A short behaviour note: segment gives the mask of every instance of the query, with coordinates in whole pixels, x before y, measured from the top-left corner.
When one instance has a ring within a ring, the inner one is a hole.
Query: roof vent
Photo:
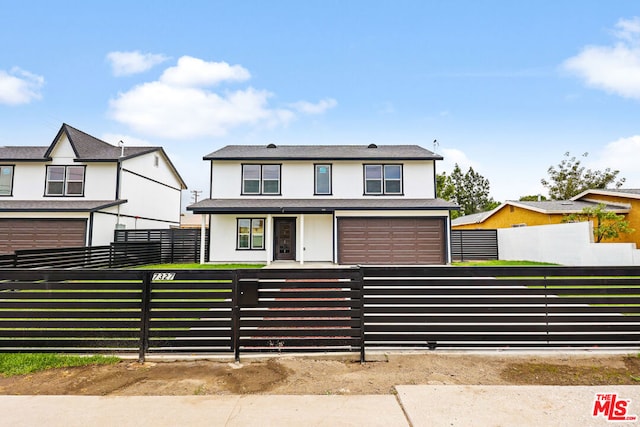
[[[571,201],[562,201],[560,204],[562,205],[569,206],[573,205],[573,202]]]
[[[272,148],[277,148],[277,146],[273,143],[271,143],[267,145],[267,148],[271,149]]]
[[[374,149],[379,147],[376,144],[372,143],[370,144],[369,144],[367,148]]]

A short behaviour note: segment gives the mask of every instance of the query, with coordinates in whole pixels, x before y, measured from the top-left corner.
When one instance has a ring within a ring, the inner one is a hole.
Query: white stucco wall
[[[253,214],[249,215],[212,215],[210,226],[211,237],[210,252],[210,261],[215,262],[250,262],[267,263],[273,256],[271,248],[273,240],[273,218],[296,218],[296,260],[300,262],[302,250],[304,252],[304,262],[324,261],[331,262],[333,255],[333,217],[329,215],[304,215],[304,221],[300,215],[279,215],[271,218],[271,229],[268,228],[268,215]],[[237,218],[265,218],[265,250],[236,250],[237,224]],[[302,222],[304,222],[304,231],[302,231]]]
[[[331,262],[333,258],[333,242],[332,237],[333,223],[333,219],[332,215],[304,215],[304,243],[300,238],[299,226],[297,227],[298,233],[298,237],[297,242],[300,249],[304,250],[304,262],[311,262],[318,261]],[[300,218],[298,218],[298,225],[300,222]]]
[[[171,222],[157,228],[167,228],[171,225],[179,225],[180,213],[181,193],[178,189],[165,186],[158,183],[130,173],[123,171],[121,177],[121,187],[120,198],[129,201],[120,207],[120,214],[137,216],[143,218]]]
[[[122,167],[175,188],[180,188],[181,186],[179,179],[172,171],[168,161],[159,151],[156,151],[122,161]],[[155,166],[155,158],[158,157],[158,166]],[[125,149],[125,156],[126,154],[126,147]]]
[[[577,266],[609,266],[640,265],[640,252],[633,243],[593,243],[592,226],[590,222],[509,228],[498,229],[498,236],[499,258],[503,260],[523,260],[555,263],[564,265]]]
[[[43,163],[34,163],[16,162],[14,167],[13,190],[13,196],[10,198],[3,198],[2,200],[8,199],[15,200],[31,200],[44,199],[46,173],[46,169]]]
[[[369,162],[357,161],[286,161],[284,162],[263,162],[265,163],[281,164],[281,196],[259,196],[263,197],[290,198],[308,198],[319,197],[348,198],[379,197],[381,196],[363,196],[364,190],[363,164],[403,164],[403,184],[404,196],[385,196],[383,197],[418,198],[435,198],[434,169],[433,161]],[[214,161],[212,179],[212,198],[236,198],[241,196],[242,162],[222,161]],[[332,165],[332,196],[314,196],[314,164],[327,163]]]
[[[113,242],[114,232],[117,223],[123,224],[127,230],[144,229],[150,229],[167,228],[166,224],[139,218],[135,218],[122,216],[118,219],[116,207],[112,207],[100,212],[95,212],[93,216],[93,225],[92,246],[108,245]]]

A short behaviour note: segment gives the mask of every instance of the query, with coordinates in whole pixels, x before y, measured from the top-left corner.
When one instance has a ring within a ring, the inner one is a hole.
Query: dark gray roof
[[[0,160],[7,161],[13,161],[34,160],[41,161],[45,159],[45,153],[48,147],[44,146],[0,146]]]
[[[269,148],[265,145],[261,146],[253,145],[228,145],[205,156],[203,160],[314,160],[434,160],[442,160],[442,157],[417,145],[382,145],[371,148],[365,145],[285,145]]]
[[[251,212],[274,213],[302,213],[306,212],[329,213],[338,210],[455,210],[460,208],[453,203],[440,199],[389,199],[385,198],[365,199],[333,199],[329,198],[307,199],[267,199],[244,198],[240,199],[205,199],[186,208],[195,213]]]
[[[123,157],[121,157],[122,152],[121,148],[110,144],[92,136],[69,125],[63,124],[61,129],[51,145],[47,150],[46,155],[48,157],[61,133],[65,132],[77,156],[76,160],[85,161],[116,161],[119,159],[124,159],[133,157],[155,151],[160,150],[160,147],[125,147]]]
[[[0,200],[0,212],[48,212],[53,211],[76,212],[91,212],[125,203],[128,200],[113,200],[91,201],[70,199],[68,200]]]
[[[67,124],[63,124],[53,141],[49,146],[10,146],[0,147],[0,160],[31,161],[45,161],[50,160],[50,155],[61,135],[66,134],[71,144],[76,155],[76,160],[81,161],[116,161],[121,158],[121,149],[77,129]],[[155,151],[162,150],[162,147],[125,147],[124,155],[123,159],[129,158]]]

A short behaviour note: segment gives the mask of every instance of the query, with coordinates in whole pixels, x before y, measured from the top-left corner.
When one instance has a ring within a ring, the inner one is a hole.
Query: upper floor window
[[[315,164],[315,185],[314,194],[319,195],[330,195],[332,192],[332,183],[331,164]]]
[[[45,196],[82,196],[84,193],[84,186],[85,166],[47,166]]]
[[[12,194],[14,167],[13,165],[0,165],[0,196],[11,196]]]
[[[364,165],[365,187],[365,194],[371,195],[392,194],[402,194],[402,165],[393,164],[395,165]]]
[[[242,194],[271,195],[280,195],[280,165],[268,165],[246,164],[242,166]]]

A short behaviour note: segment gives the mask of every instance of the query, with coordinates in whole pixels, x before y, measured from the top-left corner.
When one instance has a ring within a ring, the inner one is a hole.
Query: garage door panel
[[[72,247],[84,246],[86,241],[86,219],[0,219],[0,254],[12,253],[16,250],[24,249],[47,248]]]
[[[338,256],[340,264],[442,264],[446,263],[445,248],[444,219],[440,218],[338,218]]]

